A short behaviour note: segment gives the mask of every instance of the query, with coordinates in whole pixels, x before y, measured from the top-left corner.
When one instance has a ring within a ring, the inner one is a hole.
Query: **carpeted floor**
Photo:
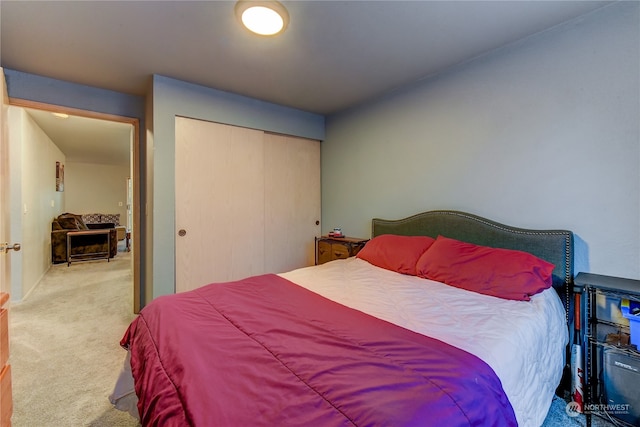
[[[121,368],[125,353],[117,344],[134,316],[132,312],[132,297],[131,254],[120,248],[118,255],[108,263],[104,260],[72,264],[69,268],[66,264],[54,265],[34,292],[21,304],[12,304],[10,318],[10,362],[12,366],[14,407],[13,427],[64,427],[87,426],[97,427],[140,426],[129,414],[114,409],[108,399]],[[543,427],[577,427],[586,425],[584,416],[571,417],[565,412],[566,402],[559,398],[555,398]],[[595,417],[593,425],[597,427],[612,426]]]
[[[14,411],[12,422],[13,427],[84,426],[107,427],[140,425],[130,415],[114,409],[108,400],[123,362],[125,351],[117,345],[127,326],[134,316],[132,309],[133,291],[130,252],[124,252],[121,241],[118,255],[109,262],[105,260],[73,263],[68,268],[66,264],[54,265],[29,297],[22,303],[12,304],[10,314],[10,363],[12,367]]]
[[[552,402],[552,404],[545,421],[542,427],[586,427],[586,420],[584,415],[574,416],[569,416],[566,410],[567,402],[559,397],[555,396]],[[615,425],[597,416],[592,416],[592,427],[615,427]]]

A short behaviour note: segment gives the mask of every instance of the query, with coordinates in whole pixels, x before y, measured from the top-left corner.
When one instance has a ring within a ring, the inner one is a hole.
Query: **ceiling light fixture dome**
[[[289,15],[287,10],[280,2],[276,1],[240,0],[236,3],[235,10],[236,16],[245,27],[256,34],[267,36],[276,35],[285,31],[289,22]]]

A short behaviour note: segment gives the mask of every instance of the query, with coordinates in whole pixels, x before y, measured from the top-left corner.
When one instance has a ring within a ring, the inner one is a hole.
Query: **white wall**
[[[130,175],[129,165],[114,165],[74,162],[68,161],[65,166],[65,180],[66,208],[68,212],[79,214],[99,213],[108,214],[120,214],[120,225],[126,225],[127,179]]]
[[[121,221],[126,224],[126,180],[130,173],[129,165],[122,166],[66,162],[66,157],[23,108],[10,106],[8,111],[11,178],[11,231],[12,241],[22,243],[21,251],[12,253],[11,259],[12,277],[11,293],[12,301],[19,301],[28,296],[51,266],[51,224],[53,219],[63,212],[86,213],[121,213]],[[57,192],[55,188],[56,160],[65,164],[65,181],[64,192]],[[123,203],[122,207],[118,206],[119,202]]]
[[[23,109],[16,107],[9,107],[9,136],[11,191],[11,231],[12,241],[21,243],[22,249],[11,254],[12,277],[11,294],[12,301],[20,301],[35,287],[51,265],[51,221],[64,210],[64,192],[56,192],[55,183],[56,161],[65,163],[65,156]]]
[[[638,2],[621,2],[476,60],[447,73],[396,92],[375,103],[329,118],[322,147],[323,231],[340,225],[347,235],[369,237],[371,217],[398,218],[431,209],[459,209],[519,227],[571,229],[576,235],[576,270],[640,279],[640,30]]]

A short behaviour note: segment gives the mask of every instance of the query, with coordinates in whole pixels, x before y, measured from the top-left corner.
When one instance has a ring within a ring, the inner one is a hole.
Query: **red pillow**
[[[526,252],[480,246],[444,237],[440,235],[433,244],[419,259],[416,266],[418,276],[445,283],[449,285],[484,294],[507,299],[529,301],[531,296],[551,287],[554,265]]]
[[[431,246],[436,239],[426,236],[405,236],[386,234],[377,236],[367,242],[365,246],[358,252],[357,257],[362,259],[376,266],[403,274],[416,275],[416,264],[421,255]]]

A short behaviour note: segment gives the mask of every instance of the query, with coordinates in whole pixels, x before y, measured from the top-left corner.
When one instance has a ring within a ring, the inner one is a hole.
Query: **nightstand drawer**
[[[349,247],[347,245],[339,244],[332,244],[332,259],[342,259],[347,258],[349,257],[351,252]]]
[[[9,357],[8,308],[4,308],[9,299],[9,294],[0,291],[0,427],[10,427],[11,423],[12,409],[13,411],[12,402],[11,371],[10,366],[7,364]]]
[[[11,370],[9,365],[5,365],[0,372],[0,426],[10,426],[10,422],[13,408],[12,405]]]
[[[9,348],[8,325],[8,309],[0,309],[0,369],[7,363],[9,356]]]
[[[343,259],[354,256],[359,252],[368,240],[369,239],[364,239],[348,237],[340,237],[323,236],[316,239],[316,264],[321,264],[338,259]]]
[[[322,240],[318,240],[317,245],[317,263],[322,264],[328,262],[332,260],[332,251],[331,242]]]

